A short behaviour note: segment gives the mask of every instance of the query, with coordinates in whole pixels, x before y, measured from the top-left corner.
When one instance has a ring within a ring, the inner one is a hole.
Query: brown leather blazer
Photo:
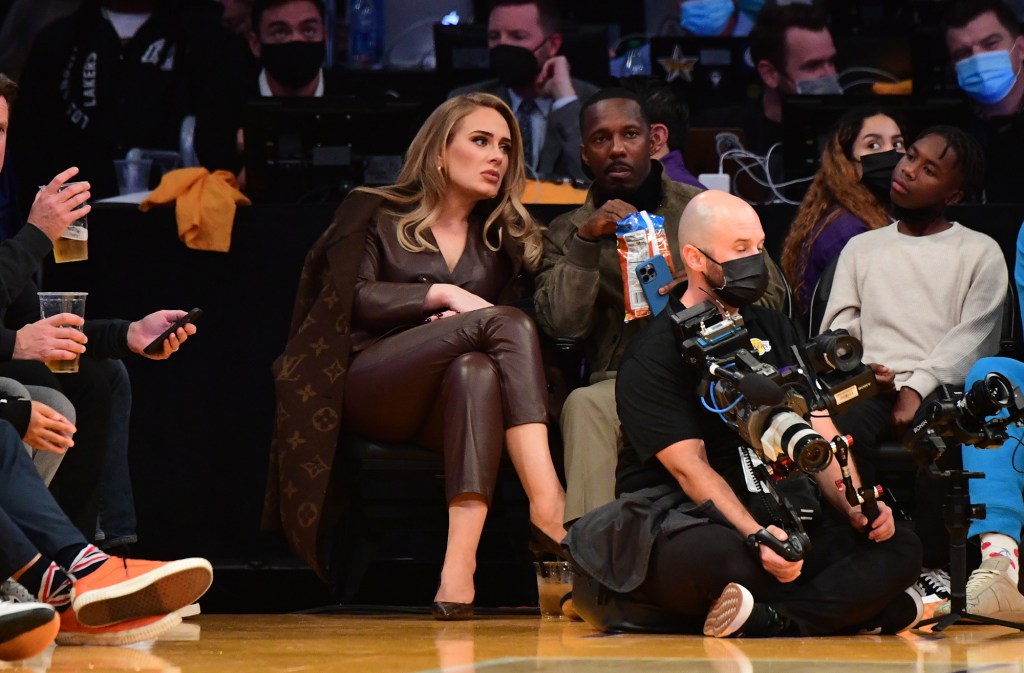
[[[331,479],[341,430],[345,382],[353,345],[351,322],[355,287],[368,232],[383,198],[359,191],[351,193],[337,209],[331,225],[309,252],[304,265],[285,352],[273,363],[277,400],[263,517],[264,529],[282,531],[294,551],[326,582],[331,536],[338,522],[340,499],[335,491],[338,479]],[[507,304],[532,296],[531,279],[522,272],[522,245],[506,234],[502,248],[512,261],[514,272],[499,301]]]

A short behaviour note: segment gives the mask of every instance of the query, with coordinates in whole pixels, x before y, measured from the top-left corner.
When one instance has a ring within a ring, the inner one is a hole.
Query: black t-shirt
[[[704,439],[709,464],[740,494],[745,490],[743,472],[737,447],[743,444],[742,439],[716,414],[702,407],[698,392],[703,372],[685,363],[681,356],[669,314],[681,310],[682,305],[673,297],[668,308],[652,321],[648,327],[632,339],[618,370],[616,386],[617,409],[623,432],[623,447],[618,459],[616,493],[621,494],[676,481],[655,455],[672,444],[689,439]],[[756,306],[748,306],[740,310],[751,340],[759,339],[759,348],[752,345],[760,360],[778,368],[794,364],[791,346],[800,344],[796,328],[784,314]]]

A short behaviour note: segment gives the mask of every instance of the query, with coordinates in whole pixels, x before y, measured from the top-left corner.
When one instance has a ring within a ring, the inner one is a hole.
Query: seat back
[[[812,338],[822,331],[822,322],[828,302],[838,261],[838,257],[824,269],[819,277],[812,294],[810,305],[807,309],[808,317],[808,328],[807,337]]]

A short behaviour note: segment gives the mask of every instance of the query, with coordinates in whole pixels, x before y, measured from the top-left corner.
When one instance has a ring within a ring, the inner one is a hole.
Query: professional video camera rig
[[[950,535],[950,613],[944,616],[926,620],[920,625],[933,624],[932,631],[939,632],[956,622],[993,624],[1024,630],[1023,624],[967,612],[966,593],[967,570],[966,563],[966,544],[972,519],[986,519],[985,503],[970,503],[969,480],[984,478],[984,473],[959,470],[939,470],[935,462],[948,448],[966,445],[981,449],[999,448],[1010,439],[1006,429],[1011,424],[1021,425],[1024,418],[1024,397],[1008,378],[997,372],[990,372],[965,391],[946,385],[940,386],[921,407],[904,439],[904,444],[931,478],[944,481],[948,486],[942,510],[944,523]]]
[[[789,540],[784,543],[762,529],[755,537],[788,560],[799,560],[811,547],[798,515],[771,486],[796,472],[815,473],[825,469],[835,457],[843,477],[836,485],[852,507],[859,504],[870,523],[878,514],[876,499],[882,492],[878,487],[854,488],[848,465],[851,437],[835,436],[830,443],[808,424],[813,411],[842,414],[850,407],[877,394],[874,372],[860,361],[863,351],[860,342],[843,330],[828,331],[792,351],[796,365],[778,369],[755,358],[742,316],[727,314],[724,308],[706,302],[671,315],[683,360],[704,371],[699,392],[706,407],[717,414],[740,435],[761,460],[758,475],[779,502]],[[969,445],[981,449],[1001,447],[1009,438],[1006,428],[1011,424],[1024,425],[1024,395],[1004,375],[993,371],[964,391],[949,385],[940,386],[922,405],[902,442],[932,477],[946,480],[951,486],[942,510],[951,539],[951,614],[921,623],[936,623],[932,631],[939,631],[959,620],[996,624],[1024,630],[1023,624],[966,613],[966,541],[971,519],[984,519],[986,506],[969,502],[968,479],[985,477],[981,472],[939,471],[934,462],[952,445]]]
[[[802,350],[793,346],[794,366],[778,369],[757,359],[751,349],[751,339],[740,314],[731,315],[707,301],[671,315],[682,357],[689,364],[703,371],[699,393],[706,408],[720,415],[723,421],[735,430],[761,461],[751,468],[779,504],[788,540],[783,543],[762,529],[756,539],[789,560],[798,560],[811,548],[799,517],[784,499],[779,497],[774,485],[796,472],[811,474],[824,470],[835,457],[843,478],[836,484],[851,506],[859,506],[870,522],[878,515],[876,499],[882,491],[875,487],[854,488],[849,468],[850,437],[835,436],[830,443],[807,422],[813,412],[840,413],[877,393],[874,373],[861,362],[861,343],[844,331],[827,332],[814,338]]]

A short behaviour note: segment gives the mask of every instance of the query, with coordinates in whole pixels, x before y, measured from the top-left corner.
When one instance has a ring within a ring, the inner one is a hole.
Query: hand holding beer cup
[[[85,352],[87,339],[81,329],[85,318],[71,313],[60,313],[26,325],[17,331],[12,359],[44,361],[52,371],[76,371],[80,355]]]
[[[129,349],[150,359],[161,360],[169,358],[191,335],[195,334],[197,329],[194,324],[188,323],[171,333],[164,342],[162,350],[152,355],[144,352],[145,347],[159,337],[178,320],[186,315],[186,311],[178,310],[163,310],[152,313],[137,321],[133,322],[129,325],[127,338]]]
[[[75,261],[87,259],[87,243],[88,233],[86,216],[91,210],[91,206],[85,202],[90,198],[89,182],[67,182],[79,172],[76,167],[72,167],[55,176],[48,184],[40,187],[29,215],[28,222],[40,229],[54,244],[54,255],[57,262]]]

